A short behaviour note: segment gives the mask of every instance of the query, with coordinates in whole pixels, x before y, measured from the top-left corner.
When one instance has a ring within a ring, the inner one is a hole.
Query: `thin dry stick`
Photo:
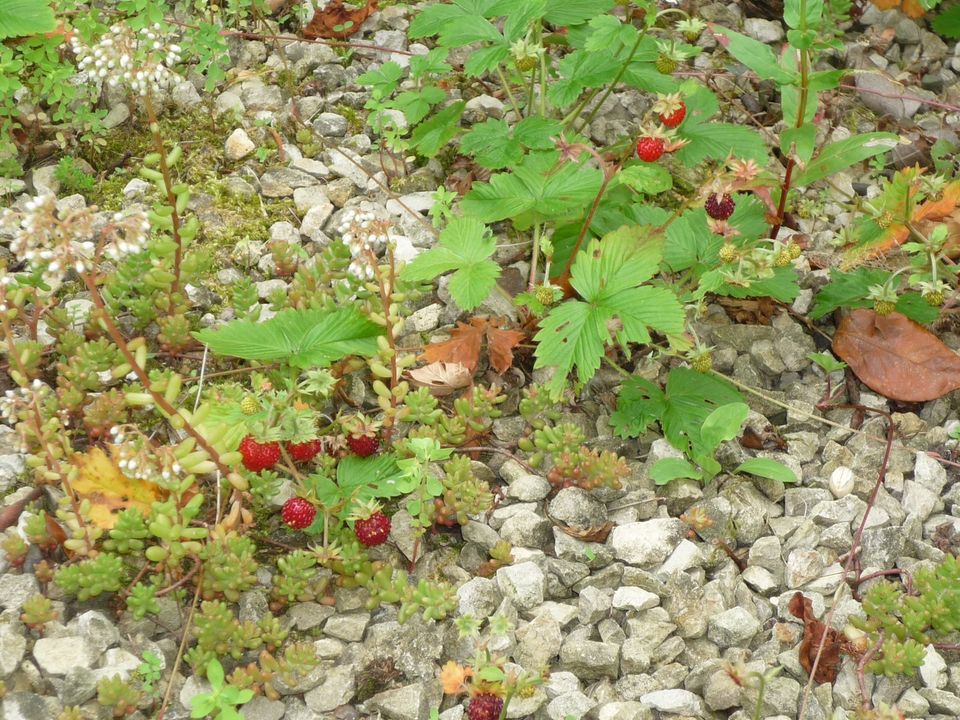
[[[884,481],[893,444],[895,425],[892,421],[888,421],[886,444],[877,478],[860,523],[852,541],[851,546],[843,571],[843,576],[846,577],[853,565],[869,515],[875,504],[878,493]],[[805,689],[803,699],[798,717],[802,720],[809,703],[816,673],[828,634],[824,631],[817,648],[817,652],[812,666],[809,673],[809,679]],[[841,592],[845,585],[841,582],[834,595],[832,605],[823,622],[826,627],[830,627]]]

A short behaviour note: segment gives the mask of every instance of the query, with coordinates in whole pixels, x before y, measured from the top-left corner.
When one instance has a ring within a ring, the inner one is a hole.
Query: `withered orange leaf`
[[[462,364],[456,363],[433,362],[423,367],[408,371],[411,382],[418,387],[426,387],[434,396],[445,396],[471,384],[473,373]]]
[[[352,7],[345,5],[344,0],[330,0],[324,8],[317,10],[309,23],[303,30],[304,37],[308,39],[315,39],[319,38],[343,40],[358,32],[362,24],[377,8],[377,0],[361,0],[357,3],[351,3],[359,7]]]
[[[101,448],[95,447],[85,453],[76,453],[70,461],[78,468],[78,475],[71,483],[71,488],[80,499],[87,499],[91,502],[90,519],[97,527],[107,529],[112,528],[120,511],[129,508],[138,508],[146,515],[149,511],[152,503],[166,495],[165,491],[158,485],[145,481],[127,477],[119,467],[116,447],[111,445],[111,452],[108,456]]]
[[[911,221],[921,233],[928,234],[936,225],[945,224],[949,230],[944,249],[946,254],[953,259],[960,256],[960,191],[960,180],[947,184],[937,200],[928,200],[917,205],[913,210]],[[856,246],[844,251],[841,266],[842,270],[848,269],[872,258],[880,257],[907,241],[911,231],[902,223],[894,222],[877,238],[863,246]],[[910,192],[911,197],[917,193],[915,185]],[[909,171],[902,169],[901,174]]]
[[[524,333],[517,330],[500,328],[498,320],[493,320],[488,325],[486,335],[487,335],[488,351],[491,366],[501,375],[513,365],[513,351],[524,338]]]
[[[445,342],[428,344],[424,349],[423,358],[430,363],[438,362],[459,363],[474,372],[478,364],[481,350],[485,326],[485,319],[479,318],[472,318],[469,324],[461,322],[457,322],[457,326],[451,333],[451,339]]]
[[[914,18],[922,17],[926,12],[918,0],[872,0],[873,4],[880,10],[888,10],[896,8],[900,10],[909,17]]]
[[[933,334],[918,324],[898,313],[880,316],[870,309],[857,309],[845,316],[839,326],[833,340],[833,351],[845,362],[865,385],[887,398],[904,402],[924,402],[938,398],[960,387],[960,357]]]
[[[462,364],[472,372],[476,370],[479,360],[482,344],[485,337],[491,366],[501,375],[510,368],[513,362],[513,350],[524,338],[524,333],[517,330],[501,328],[501,320],[478,316],[470,319],[469,323],[458,322],[457,326],[451,333],[451,339],[445,342],[431,344],[426,347],[423,356],[428,362],[442,362]]]
[[[823,647],[814,677],[816,683],[833,683],[836,679],[839,668],[843,635],[838,631],[829,627],[813,616],[812,601],[797,591],[788,603],[788,609],[794,616],[803,621],[804,629],[799,651],[799,660],[803,668],[810,673],[822,641]]]

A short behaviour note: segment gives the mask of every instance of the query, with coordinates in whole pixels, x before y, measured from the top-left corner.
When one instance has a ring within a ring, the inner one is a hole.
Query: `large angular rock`
[[[101,653],[88,638],[81,636],[66,636],[57,638],[41,638],[34,644],[33,655],[42,671],[52,675],[64,675],[71,669],[75,667],[91,668]]]
[[[619,526],[613,529],[608,541],[617,559],[630,564],[643,567],[658,565],[665,561],[684,537],[684,524],[676,519],[665,519],[659,518]]]

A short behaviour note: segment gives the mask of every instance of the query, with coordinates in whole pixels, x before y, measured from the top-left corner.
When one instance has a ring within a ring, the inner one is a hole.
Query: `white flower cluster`
[[[120,24],[114,24],[104,36],[92,47],[85,46],[75,35],[71,40],[71,46],[78,59],[78,68],[88,73],[93,80],[101,80],[112,86],[126,86],[142,96],[172,84],[175,74],[172,69],[182,61],[180,46],[167,42],[162,26],[158,23],[149,28],[143,28],[138,33]]]
[[[22,387],[7,390],[0,399],[0,415],[8,425],[15,425],[20,420],[17,416],[20,410],[34,402],[35,397],[41,398],[50,391],[49,387],[39,379],[34,379],[29,387]]]
[[[92,268],[97,245],[93,240],[98,238],[106,255],[115,260],[127,254],[139,252],[148,241],[150,225],[145,212],[137,210],[128,214],[116,213],[103,229],[97,230],[97,215],[89,208],[72,211],[62,217],[58,213],[54,195],[46,195],[31,199],[25,204],[23,213],[6,208],[0,218],[0,224],[19,224],[9,246],[12,253],[35,269],[40,269],[45,282],[52,284],[59,282],[71,267],[80,274]],[[9,283],[9,279],[3,279],[3,284]]]
[[[350,272],[362,280],[368,280],[374,278],[374,261],[377,250],[384,248],[388,240],[389,226],[388,221],[378,220],[372,213],[349,208],[341,216],[337,231],[350,249],[353,259],[348,268]]]
[[[148,453],[149,447],[144,445],[141,438],[134,437],[130,443],[122,427],[115,426],[110,429],[112,441],[117,450],[117,466],[128,478],[153,482],[165,482],[171,480],[182,472],[182,467],[175,459],[171,462],[167,462],[167,458],[161,458],[159,453]],[[157,471],[156,465],[161,465],[161,470]]]

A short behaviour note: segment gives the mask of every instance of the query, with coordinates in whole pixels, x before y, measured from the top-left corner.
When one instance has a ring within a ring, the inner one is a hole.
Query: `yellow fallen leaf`
[[[150,482],[127,477],[119,468],[115,449],[108,455],[99,447],[95,447],[85,453],[76,453],[71,462],[79,469],[79,475],[70,485],[81,500],[86,499],[91,503],[90,519],[99,528],[110,529],[115,525],[117,512],[133,507],[138,508],[146,515],[154,501],[160,500],[165,493],[162,488]]]
[[[887,10],[896,8],[901,10],[903,13],[912,18],[917,18],[922,17],[925,13],[924,9],[918,0],[872,0],[873,4],[880,10]]]

